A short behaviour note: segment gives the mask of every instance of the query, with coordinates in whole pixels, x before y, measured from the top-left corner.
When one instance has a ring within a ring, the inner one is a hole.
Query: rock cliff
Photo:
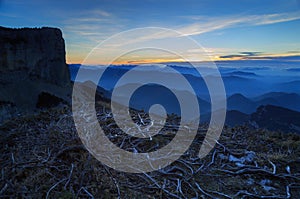
[[[0,122],[6,118],[10,118],[18,112],[22,113],[35,111],[38,106],[40,99],[45,100],[45,94],[46,92],[48,97],[59,98],[68,102],[70,101],[71,85],[69,71],[65,59],[65,46],[61,31],[56,28],[25,28],[15,29],[0,27],[0,103]],[[42,102],[43,105],[48,102]]]
[[[22,70],[26,70],[28,75],[32,77],[36,77],[55,84],[62,86],[69,82],[69,72],[66,66],[65,55],[65,47],[64,40],[62,37],[62,33],[59,29],[53,28],[48,28],[32,29],[28,28],[18,29],[12,29],[0,27],[0,72]]]

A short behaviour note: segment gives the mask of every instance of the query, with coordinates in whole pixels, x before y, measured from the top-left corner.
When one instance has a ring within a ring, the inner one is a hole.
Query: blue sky
[[[133,28],[138,28],[150,26],[160,27],[173,29],[193,38],[203,46],[211,55],[213,59],[236,59],[300,55],[300,0],[247,0],[241,1],[231,0],[227,1],[211,0],[188,0],[184,1],[168,0],[150,0],[136,1],[112,0],[62,1],[44,1],[0,0],[0,25],[8,27],[35,27],[48,26],[59,27],[63,32],[67,49],[67,59],[69,63],[80,63],[92,48],[105,39],[117,33]],[[246,54],[241,52],[257,52]]]

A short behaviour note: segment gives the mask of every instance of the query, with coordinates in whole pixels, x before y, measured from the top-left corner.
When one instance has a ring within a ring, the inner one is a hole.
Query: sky
[[[135,28],[152,27],[166,28],[178,31],[183,35],[191,38],[203,46],[213,60],[269,59],[281,57],[290,57],[294,58],[300,56],[300,0],[228,0],[187,0],[183,1],[171,0],[147,0],[139,1],[113,0],[59,1],[53,0],[49,1],[31,0],[26,1],[20,0],[0,0],[0,26],[11,27],[57,27],[62,30],[66,45],[66,55],[68,63],[81,63],[93,48],[101,42],[115,34]],[[141,53],[137,61],[132,57],[122,59],[122,63],[138,62],[142,60],[149,62],[165,62],[177,60],[165,55],[161,57],[160,53],[148,55]],[[196,49],[191,49],[189,55],[196,61],[202,59]]]

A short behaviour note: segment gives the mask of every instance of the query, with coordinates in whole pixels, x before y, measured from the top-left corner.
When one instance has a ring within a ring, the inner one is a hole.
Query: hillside
[[[1,138],[0,142],[5,144],[0,149],[0,166],[2,170],[2,177],[0,181],[0,197],[9,198],[123,198],[235,198],[297,198],[300,194],[300,164],[299,160],[300,152],[300,136],[296,134],[283,134],[276,132],[271,132],[259,129],[255,130],[245,127],[225,128],[218,143],[208,156],[202,159],[197,158],[197,153],[205,132],[205,125],[199,128],[197,137],[188,152],[175,162],[163,169],[154,172],[142,174],[134,174],[118,172],[103,165],[87,152],[76,132],[69,106],[59,108],[53,108],[34,116],[20,117],[0,126]],[[124,143],[122,148],[130,150],[133,146],[144,148],[148,145],[138,145],[138,140],[126,141],[124,137],[118,136],[118,130],[107,109],[99,108],[98,118],[101,125],[109,127],[108,135],[116,144]],[[156,139],[152,140],[159,145],[164,145],[165,141]]]
[[[276,106],[268,105],[266,106],[260,106],[255,113],[251,114],[251,118],[250,120],[255,123],[258,127],[264,128],[275,131],[291,132],[295,132],[300,133],[300,112],[295,111],[280,107]]]

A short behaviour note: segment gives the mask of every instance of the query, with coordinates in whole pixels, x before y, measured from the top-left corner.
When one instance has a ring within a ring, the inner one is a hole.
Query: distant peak
[[[236,93],[232,95],[228,98],[238,98],[249,99],[247,98],[243,95],[240,93]]]

